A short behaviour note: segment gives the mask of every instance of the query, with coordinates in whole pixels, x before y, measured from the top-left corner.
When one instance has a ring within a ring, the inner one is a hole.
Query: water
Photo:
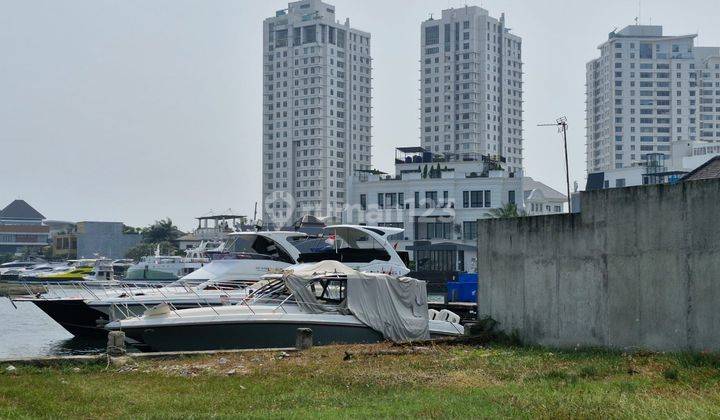
[[[17,302],[17,310],[10,300],[4,297],[0,297],[0,358],[28,357],[54,355],[94,354],[104,352],[107,342],[103,339],[76,338],[66,331],[31,302]]]

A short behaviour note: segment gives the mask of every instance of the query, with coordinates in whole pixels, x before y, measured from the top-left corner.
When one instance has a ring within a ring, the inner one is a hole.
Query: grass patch
[[[679,378],[679,374],[677,369],[676,369],[668,368],[670,369],[665,369],[662,373],[664,378],[670,381],[677,381]]]
[[[598,375],[598,372],[596,367],[591,365],[586,365],[588,366],[582,366],[579,371],[578,376],[582,377],[583,378],[592,378]]]
[[[489,348],[454,346],[431,346],[409,355],[362,356],[368,352],[398,347],[383,344],[367,346],[329,346],[296,354],[264,353],[244,353],[163,360],[136,360],[125,366],[106,368],[105,363],[82,365],[65,364],[43,368],[20,366],[11,374],[0,365],[0,417],[44,417],[201,418],[212,417],[283,418],[450,417],[707,417],[720,416],[720,376],[711,359],[694,359],[682,354],[625,354],[595,350],[555,351],[539,348],[501,346]],[[359,355],[344,362],[345,350]],[[677,379],[666,378],[669,371],[675,371]]]

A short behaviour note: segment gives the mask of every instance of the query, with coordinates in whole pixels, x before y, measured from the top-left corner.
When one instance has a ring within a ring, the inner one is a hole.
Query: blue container
[[[478,274],[476,273],[459,273],[458,276],[457,281],[463,283],[478,283]]]
[[[477,281],[473,282],[466,281],[464,282],[447,282],[447,302],[477,302],[477,291],[478,285]]]

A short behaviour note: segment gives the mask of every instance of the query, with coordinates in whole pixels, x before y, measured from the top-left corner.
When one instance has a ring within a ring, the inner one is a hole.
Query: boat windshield
[[[343,275],[322,275],[311,279],[304,279],[305,283],[304,287],[314,296],[312,304],[316,304],[321,305],[326,308],[331,307],[337,307],[342,305],[347,295],[347,278]],[[256,290],[246,299],[246,303],[251,304],[264,304],[281,302],[284,303],[297,303],[298,300],[294,293],[291,293],[283,279],[275,279],[267,282]]]
[[[233,238],[229,240],[224,253],[219,253],[214,255],[212,259],[244,258],[269,259],[286,262],[289,264],[295,264],[294,259],[277,243],[273,240],[262,235],[251,234],[253,235],[237,235]]]
[[[325,260],[333,260],[348,263],[364,263],[376,260],[389,261],[391,257],[383,245],[367,233],[360,230],[348,227],[331,227],[325,229],[322,237],[309,240],[297,246],[301,253],[298,262],[317,262]]]

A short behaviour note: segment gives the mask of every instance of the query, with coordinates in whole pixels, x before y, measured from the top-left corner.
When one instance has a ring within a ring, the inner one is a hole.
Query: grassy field
[[[264,418],[347,417],[499,417],[720,417],[720,357],[711,355],[624,354],[589,350],[567,351],[506,347],[484,348],[441,346],[421,348],[414,354],[392,355],[359,354],[344,361],[345,351],[364,352],[393,349],[388,345],[315,348],[303,353],[260,353],[207,356],[170,360],[142,360],[120,367],[106,367],[105,363],[79,367],[68,365],[46,368],[20,366],[12,373],[0,365],[0,417],[82,417],[169,418],[246,417]]]

